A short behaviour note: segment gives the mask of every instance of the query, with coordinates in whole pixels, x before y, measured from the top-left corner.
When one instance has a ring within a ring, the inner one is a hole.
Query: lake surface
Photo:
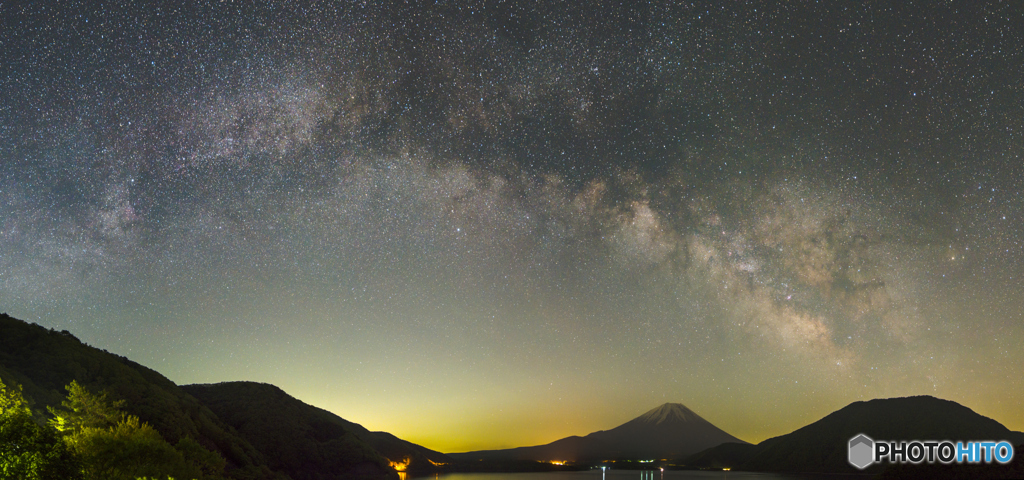
[[[872,475],[831,475],[764,473],[732,471],[666,471],[610,470],[592,470],[590,471],[563,472],[511,473],[461,473],[441,474],[423,479],[448,480],[720,480],[827,480],[864,480],[872,478]]]

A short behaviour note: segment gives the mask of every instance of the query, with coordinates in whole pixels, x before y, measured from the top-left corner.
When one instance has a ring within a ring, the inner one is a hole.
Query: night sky
[[[189,3],[1,2],[0,18],[0,311],[49,327],[70,330],[84,341],[157,370],[179,384],[245,380],[273,383],[300,399],[367,426],[445,452],[536,444],[616,426],[664,402],[681,402],[714,424],[749,442],[787,433],[859,399],[926,394],[957,401],[1016,430],[1024,430],[1024,48],[1024,8],[1019,2],[835,1],[663,3],[445,2],[436,3],[226,2]]]

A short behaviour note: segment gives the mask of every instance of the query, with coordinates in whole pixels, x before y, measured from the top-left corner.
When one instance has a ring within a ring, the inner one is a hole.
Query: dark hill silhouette
[[[687,457],[684,461],[685,465],[703,468],[710,468],[719,469],[728,467],[731,468],[737,468],[744,465],[757,451],[757,445],[746,443],[742,444],[738,443],[724,443],[722,444],[702,451]]]
[[[704,449],[727,442],[745,443],[708,422],[682,404],[667,403],[611,430],[594,432],[583,437],[575,436],[564,438],[545,445],[508,449],[449,454],[452,458],[460,460],[530,460],[542,461],[551,460],[583,461],[612,459],[670,459],[681,458]]]
[[[862,472],[849,465],[847,458],[847,441],[861,432],[876,440],[982,440],[1005,439],[1016,445],[1024,442],[1024,433],[1011,431],[999,423],[955,402],[928,396],[917,396],[855,402],[815,422],[788,434],[768,439],[756,445],[723,444],[698,453],[685,460],[686,465],[700,467],[731,467],[735,469],[757,471],[851,473]],[[877,473],[884,469],[885,465],[874,465],[864,471]]]
[[[327,466],[340,452],[360,451],[370,459],[370,451],[358,449],[361,441],[393,462],[407,464],[406,471],[419,473],[435,471],[435,464],[451,464],[452,459],[443,454],[400,439],[386,432],[372,432],[358,424],[346,420],[330,412],[304,403],[272,385],[252,382],[226,382],[206,385],[186,385],[181,388],[198,399],[260,450],[277,452],[267,456],[272,468],[290,472],[294,478],[321,478],[300,473],[305,466],[319,463]]]

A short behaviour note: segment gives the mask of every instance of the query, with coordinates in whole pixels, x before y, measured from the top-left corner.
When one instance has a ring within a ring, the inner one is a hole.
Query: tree
[[[62,403],[63,409],[49,408],[54,417],[49,424],[63,434],[65,443],[81,458],[86,480],[133,480],[139,477],[174,478],[192,479],[204,476],[201,467],[215,460],[206,459],[198,465],[188,461],[182,452],[170,445],[156,430],[133,415],[122,413],[123,401],[110,401],[106,392],[94,394],[73,380],[67,387],[68,396]],[[199,444],[189,446],[186,442],[185,448],[193,451],[197,448],[204,450]],[[220,455],[207,451],[211,455]]]
[[[140,478],[169,479],[220,478],[226,463],[219,454],[206,449],[192,438],[184,437],[173,447],[153,428],[136,417],[122,412],[123,401],[110,401],[106,393],[94,394],[74,381],[67,386],[68,396],[62,403],[63,409],[48,408],[54,417],[44,426],[37,423],[19,387],[7,388],[0,380],[0,480],[134,480]]]
[[[88,479],[132,480],[138,477],[175,478],[198,478],[203,475],[198,469],[188,463],[182,454],[163,439],[155,429],[131,415],[126,415],[115,425],[108,428],[86,427],[71,437],[74,448],[82,457]]]
[[[124,405],[124,401],[112,401],[107,398],[107,393],[103,392],[97,395],[91,393],[84,387],[73,380],[66,387],[68,394],[66,399],[61,403],[65,410],[48,407],[48,409],[53,416],[49,423],[58,431],[73,434],[81,431],[85,428],[94,428],[111,426],[117,423],[122,415],[121,409]]]
[[[58,436],[54,430],[35,422],[30,409],[21,392],[20,386],[8,389],[0,379],[0,479],[39,480],[82,479],[82,468],[78,457]]]

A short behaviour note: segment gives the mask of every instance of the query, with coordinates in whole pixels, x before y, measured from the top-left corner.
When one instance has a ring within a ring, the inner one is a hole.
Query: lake
[[[871,479],[872,475],[848,475],[764,473],[732,471],[670,471],[606,470],[608,471],[593,470],[589,471],[520,473],[460,473],[440,474],[433,477],[425,477],[425,479],[446,480],[720,480],[734,479],[757,480],[859,480]]]

